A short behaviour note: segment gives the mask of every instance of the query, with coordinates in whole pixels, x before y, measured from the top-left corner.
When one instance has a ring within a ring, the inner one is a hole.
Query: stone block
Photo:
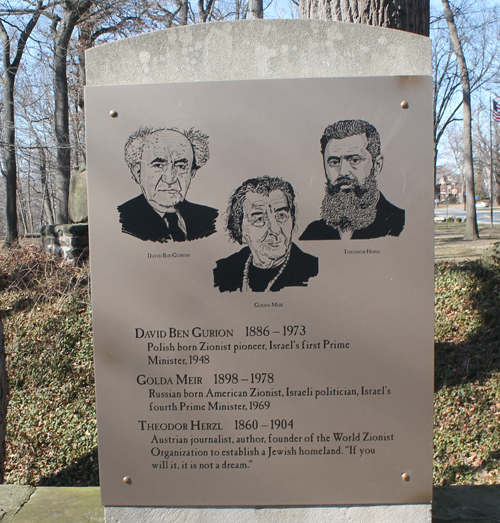
[[[84,223],[88,221],[87,187],[87,173],[86,168],[74,174],[70,178],[69,199],[68,203],[69,209],[69,218],[71,223]]]
[[[88,224],[61,224],[57,225],[45,225],[41,227],[42,250],[47,253],[64,259],[83,261],[88,258],[89,251]]]
[[[45,236],[51,236],[55,237],[64,236],[88,237],[88,224],[84,223],[79,224],[67,224],[49,225],[45,225],[41,227],[41,234]]]

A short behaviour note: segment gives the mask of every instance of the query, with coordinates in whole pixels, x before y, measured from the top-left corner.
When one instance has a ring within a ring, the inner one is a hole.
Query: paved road
[[[446,209],[446,206],[440,204],[439,208],[434,210],[435,217],[435,221],[442,221],[446,216],[458,218],[459,217],[463,219],[466,217],[466,211],[462,209],[452,208]],[[490,225],[491,221],[491,212],[490,208],[480,209],[476,209],[477,216],[477,220],[478,224],[485,225]],[[496,225],[500,225],[500,207],[494,207],[494,216],[493,223]]]

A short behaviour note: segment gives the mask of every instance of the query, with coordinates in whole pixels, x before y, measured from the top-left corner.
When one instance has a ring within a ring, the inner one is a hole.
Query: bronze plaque
[[[86,92],[93,310],[102,501],[105,505],[158,506],[250,506],[429,503],[432,490],[433,336],[433,241],[432,84],[431,77],[384,77],[376,78],[278,80],[91,87]]]

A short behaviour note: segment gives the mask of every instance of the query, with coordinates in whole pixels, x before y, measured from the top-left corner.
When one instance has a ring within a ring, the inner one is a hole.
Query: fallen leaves
[[[500,409],[500,268],[474,262],[436,264],[435,330],[436,352],[435,383],[434,482],[438,485],[491,484],[499,483],[500,433],[498,426]]]

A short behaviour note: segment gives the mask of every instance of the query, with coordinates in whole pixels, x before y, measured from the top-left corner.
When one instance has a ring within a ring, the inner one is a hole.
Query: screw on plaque
[[[127,476],[126,475],[123,479],[123,482],[127,484],[132,484],[132,480],[131,477]]]
[[[110,110],[110,113],[109,113],[112,118],[117,118],[118,116],[118,112],[114,110]]]
[[[407,473],[403,473],[401,476],[403,480],[407,482],[410,481],[410,477]]]
[[[402,109],[408,109],[409,107],[409,103],[405,100],[401,102],[401,105]]]

